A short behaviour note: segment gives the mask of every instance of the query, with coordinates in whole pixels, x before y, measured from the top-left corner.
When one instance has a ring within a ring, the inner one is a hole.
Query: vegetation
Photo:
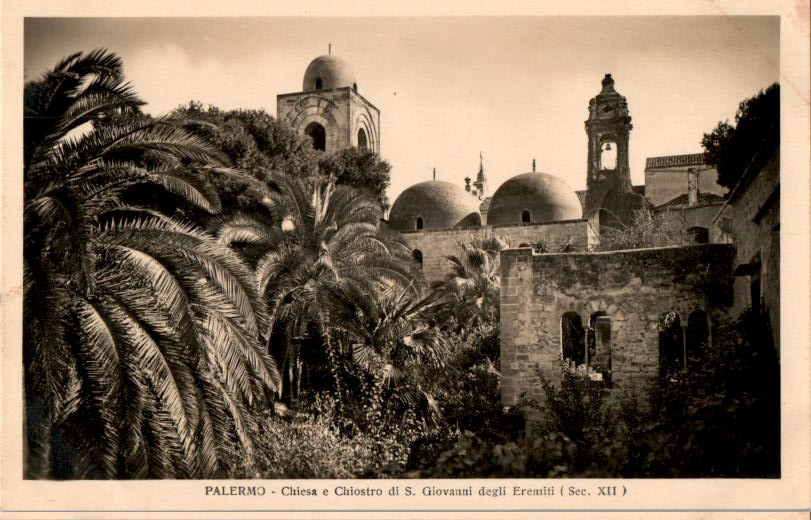
[[[735,125],[731,125],[728,121],[720,122],[712,132],[703,136],[702,143],[705,153],[706,160],[709,164],[717,167],[719,185],[732,189],[744,173],[750,168],[754,171],[760,171],[780,144],[780,93],[779,84],[775,83],[759,94],[740,103],[735,118]]]
[[[634,213],[631,223],[627,226],[613,227],[605,229],[601,233],[599,249],[605,251],[685,245],[693,242],[687,231],[682,216],[676,212],[668,211],[655,212],[649,209],[643,209]]]
[[[499,252],[506,244],[498,238],[469,240],[449,259],[449,276],[428,288],[401,237],[380,227],[389,167],[377,156],[351,149],[327,156],[313,150],[310,142],[261,111],[223,111],[194,102],[161,119],[149,116],[124,78],[120,59],[105,51],[73,54],[25,88],[25,194],[24,307],[25,477],[30,478],[330,478],[532,476],[776,476],[780,470],[777,360],[751,316],[716,336],[718,343],[685,371],[662,379],[648,407],[625,397],[607,398],[602,388],[575,372],[565,372],[560,388],[547,384],[545,405],[525,402],[505,411],[500,403]],[[607,239],[605,247],[647,247],[687,238],[664,214],[640,213],[632,226]],[[534,247],[544,252],[552,246],[539,241]]]
[[[222,207],[216,193],[202,180],[202,172],[228,174],[218,150],[169,119],[130,118],[115,125],[101,124],[110,112],[137,113],[142,103],[125,82],[120,58],[104,51],[71,55],[42,77],[25,85],[24,351],[26,410],[26,475],[34,478],[198,476],[217,475],[233,450],[240,450],[249,464],[253,457],[252,409],[266,400],[266,392],[277,389],[279,377],[275,364],[261,346],[268,316],[246,263],[191,222],[176,219],[141,201],[135,188],[146,183],[212,214]]]

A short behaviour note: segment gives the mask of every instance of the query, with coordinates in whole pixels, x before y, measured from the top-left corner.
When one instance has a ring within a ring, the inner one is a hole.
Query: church
[[[751,307],[769,318],[775,347],[779,353],[779,149],[767,151],[772,157],[763,171],[746,172],[729,194],[717,182],[717,174],[700,153],[647,158],[644,185],[634,186],[631,181],[628,150],[633,126],[627,99],[616,90],[612,74],[605,74],[597,94],[589,102],[584,124],[588,139],[585,191],[576,192],[560,177],[531,168],[506,180],[490,197],[482,157],[474,183],[469,176],[458,184],[434,180],[411,185],[396,198],[383,225],[400,232],[429,281],[443,278],[447,270],[446,258],[456,253],[460,243],[474,237],[499,236],[513,247],[501,252],[500,314],[502,402],[509,407],[523,394],[542,399],[539,370],[551,381],[559,380],[561,358],[586,367],[587,373],[613,387],[642,391],[668,371],[684,368],[700,349],[712,348],[713,327]],[[312,139],[314,148],[329,152],[352,146],[380,154],[380,110],[360,94],[359,84],[349,63],[331,53],[312,60],[305,72],[301,92],[277,95],[277,117]],[[629,225],[636,210],[677,212],[695,243],[690,245],[617,251],[598,251],[601,233],[612,227]]]

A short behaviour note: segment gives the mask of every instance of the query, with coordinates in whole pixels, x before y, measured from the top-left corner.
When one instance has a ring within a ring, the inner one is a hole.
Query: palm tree
[[[351,287],[356,293],[375,294],[393,285],[411,283],[417,276],[408,249],[403,242],[383,233],[379,228],[380,208],[370,197],[349,187],[335,186],[333,180],[318,176],[300,178],[276,177],[273,182],[277,190],[265,202],[272,217],[266,220],[254,215],[239,215],[221,220],[215,233],[222,244],[247,244],[260,252],[255,268],[259,291],[268,300],[270,320],[267,336],[277,338],[284,345],[269,345],[269,349],[277,351],[286,380],[279,389],[279,396],[294,398],[301,383],[303,364],[306,360],[300,350],[303,344],[318,343],[331,374],[335,391],[342,396],[341,353],[333,338],[333,317],[345,303],[331,297]]]
[[[460,328],[466,331],[474,330],[488,323],[498,322],[500,279],[500,251],[508,246],[505,240],[496,236],[485,238],[471,236],[468,240],[460,244],[460,254],[447,256],[450,266],[450,270],[444,280],[437,281],[432,284],[434,295],[439,302],[438,309],[443,316],[439,321],[446,322],[451,316]]]
[[[339,312],[335,314],[332,327],[338,332],[341,340],[351,346],[354,362],[361,369],[364,395],[360,396],[371,419],[385,423],[389,419],[403,418],[410,410],[423,419],[435,421],[440,413],[433,397],[423,384],[426,371],[441,367],[444,362],[446,347],[443,336],[430,320],[433,298],[419,298],[410,286],[393,286],[386,290],[372,293],[359,291],[357,287],[349,285],[329,296],[342,304]]]
[[[24,331],[26,478],[211,477],[222,473],[228,464],[242,464],[233,458],[237,452],[250,464],[252,449],[252,420],[247,408],[262,402],[277,388],[278,374],[272,359],[264,353],[260,331],[266,329],[267,311],[257,293],[250,268],[233,252],[194,225],[166,215],[142,203],[134,189],[145,184],[160,187],[183,203],[211,212],[220,210],[216,194],[199,178],[202,171],[226,174],[216,150],[170,121],[139,116],[140,101],[125,82],[121,59],[105,50],[70,55],[42,77],[25,85]]]

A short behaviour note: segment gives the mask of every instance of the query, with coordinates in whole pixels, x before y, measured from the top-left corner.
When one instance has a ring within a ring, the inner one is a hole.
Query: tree
[[[131,188],[147,183],[205,211],[218,212],[221,203],[202,177],[202,173],[227,175],[220,154],[207,143],[165,118],[121,117],[115,125],[108,121],[111,114],[137,116],[141,102],[125,81],[121,59],[105,50],[70,55],[42,77],[25,85],[24,328],[23,346],[25,409],[25,476],[31,478],[117,478],[214,477],[228,464],[251,464],[253,420],[247,409],[266,400],[267,391],[275,391],[279,377],[272,359],[263,353],[260,335],[268,316],[248,267],[234,253],[191,223],[176,219],[138,201]]]
[[[779,84],[774,83],[756,96],[744,100],[740,103],[736,113],[734,126],[725,121],[719,123],[712,132],[703,136],[702,142],[707,163],[717,167],[719,184],[732,189],[748,168],[758,171],[764,166],[779,145],[780,139],[780,99]]]
[[[301,382],[303,362],[317,362],[319,353],[332,374],[334,391],[343,394],[340,354],[336,346],[332,328],[333,318],[345,303],[334,298],[335,294],[373,294],[398,284],[408,285],[416,275],[408,249],[403,242],[379,231],[380,209],[366,194],[345,186],[337,186],[320,176],[302,178],[281,176],[272,181],[277,188],[268,204],[272,217],[265,219],[253,215],[243,214],[223,219],[217,226],[217,236],[222,244],[247,244],[259,251],[255,269],[260,292],[268,300],[270,317],[268,336],[277,341],[269,346],[281,360],[282,369],[287,378],[279,392],[280,396],[293,397]],[[322,350],[303,357],[301,348],[314,345]]]
[[[351,147],[321,157],[319,164],[319,171],[328,177],[334,177],[337,185],[347,185],[367,192],[377,200],[382,210],[388,209],[389,203],[386,195],[386,191],[390,183],[390,175],[391,165],[371,151]]]
[[[445,323],[450,316],[461,329],[467,331],[491,323],[497,323],[499,314],[500,267],[500,251],[508,246],[505,240],[494,236],[486,239],[472,237],[467,241],[460,244],[461,250],[460,254],[447,257],[451,268],[444,280],[434,282],[432,289],[439,302],[438,308],[440,312],[439,321]]]
[[[307,136],[300,135],[293,129],[277,120],[263,110],[238,110],[224,111],[212,106],[204,110],[201,103],[192,101],[186,106],[181,106],[172,113],[183,120],[187,128],[202,136],[225,154],[229,165],[249,173],[252,178],[266,184],[273,178],[281,174],[297,177],[304,177],[316,174],[318,167],[318,155]],[[235,210],[257,210],[257,203],[264,197],[246,179],[229,176],[212,176],[210,180],[222,194],[226,207]]]
[[[432,298],[420,299],[411,286],[392,286],[382,291],[371,292],[359,291],[357,285],[348,285],[332,291],[336,312],[331,328],[344,334],[338,337],[351,347],[354,362],[362,373],[359,378],[364,395],[359,400],[367,414],[367,421],[383,426],[387,423],[396,423],[410,411],[424,421],[435,421],[439,414],[436,402],[424,383],[426,371],[443,366],[445,348],[443,337],[431,323],[429,310],[433,302]]]

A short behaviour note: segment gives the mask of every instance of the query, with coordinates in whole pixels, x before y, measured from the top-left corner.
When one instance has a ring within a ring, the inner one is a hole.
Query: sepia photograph
[[[191,16],[168,17],[26,16],[21,20],[21,111],[21,170],[2,173],[19,179],[21,251],[3,253],[20,264],[20,422],[14,422],[22,481],[201,481],[201,495],[311,497],[375,498],[393,494],[432,500],[466,497],[538,500],[576,495],[623,496],[625,478],[780,483],[795,455],[786,452],[787,351],[809,340],[787,329],[780,256],[796,235],[781,236],[781,215],[809,208],[781,206],[781,170],[787,99],[808,101],[808,92],[780,73],[786,17],[766,14],[755,16]]]

